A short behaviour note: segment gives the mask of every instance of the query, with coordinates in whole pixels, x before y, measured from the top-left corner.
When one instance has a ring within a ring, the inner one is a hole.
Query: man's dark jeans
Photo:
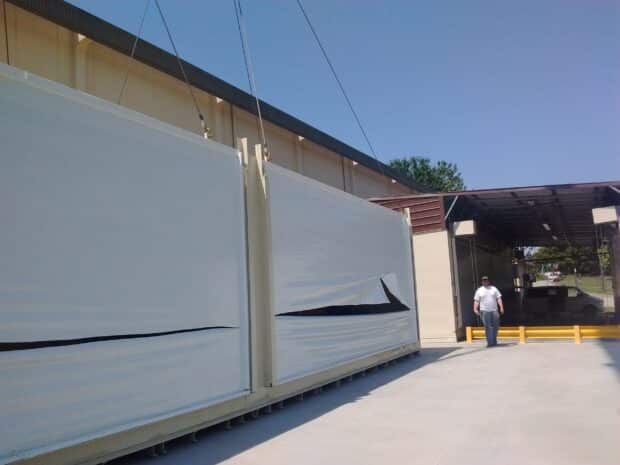
[[[481,311],[481,316],[485,329],[485,333],[488,347],[497,345],[497,335],[499,328],[499,311]]]

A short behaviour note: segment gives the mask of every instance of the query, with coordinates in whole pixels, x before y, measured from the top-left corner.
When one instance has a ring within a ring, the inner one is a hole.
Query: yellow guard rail
[[[581,343],[583,339],[620,339],[620,325],[590,326],[575,325],[573,326],[520,326],[500,327],[498,334],[498,338],[518,339],[520,343],[525,343],[527,339],[573,339],[575,343]],[[485,339],[485,334],[484,327],[474,327],[468,326],[466,329],[466,339],[469,344],[475,339]]]

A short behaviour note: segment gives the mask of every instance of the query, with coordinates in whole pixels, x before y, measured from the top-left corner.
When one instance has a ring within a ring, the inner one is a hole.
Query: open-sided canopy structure
[[[411,208],[413,233],[446,228],[446,223],[473,219],[495,231],[497,237],[514,246],[541,246],[567,242],[574,245],[592,245],[595,237],[592,209],[620,203],[620,181],[516,187],[394,197],[373,200],[387,207],[396,209]]]

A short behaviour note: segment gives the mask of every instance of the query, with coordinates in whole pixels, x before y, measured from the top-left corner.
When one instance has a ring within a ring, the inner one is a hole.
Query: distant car
[[[523,301],[523,309],[526,315],[530,319],[547,322],[554,322],[567,324],[574,323],[594,323],[603,310],[603,299],[593,296],[574,286],[560,286],[555,285],[534,287],[527,289]]]
[[[553,282],[559,282],[562,278],[562,273],[559,271],[550,271],[552,272],[548,272],[544,273],[544,275],[547,279],[548,281]]]

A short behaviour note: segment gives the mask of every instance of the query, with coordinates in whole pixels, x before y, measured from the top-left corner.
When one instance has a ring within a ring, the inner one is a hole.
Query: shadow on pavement
[[[614,340],[597,340],[597,343],[605,350],[609,357],[610,361],[604,364],[614,369],[619,379],[620,377],[620,341]]]
[[[455,346],[423,348],[417,356],[402,359],[396,364],[369,373],[364,377],[357,375],[351,383],[343,383],[339,389],[332,386],[324,388],[323,393],[316,396],[309,396],[303,401],[290,399],[286,401],[284,410],[274,409],[270,415],[263,415],[257,420],[248,420],[245,424],[234,426],[232,431],[226,431],[220,424],[198,432],[198,444],[191,444],[186,436],[168,443],[168,454],[155,458],[147,457],[144,451],[114,460],[108,465],[133,465],[145,463],[153,465],[182,464],[194,464],[207,465],[216,464],[323,415],[346,404],[355,402],[369,395],[373,390],[404,376],[428,364],[463,356],[487,349],[473,346]]]

